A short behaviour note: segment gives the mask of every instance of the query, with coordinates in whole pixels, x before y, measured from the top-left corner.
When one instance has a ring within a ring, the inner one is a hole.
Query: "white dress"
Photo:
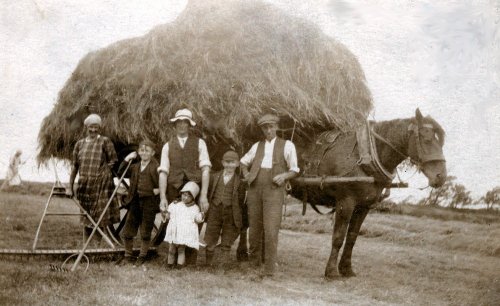
[[[6,176],[5,180],[9,187],[10,186],[17,186],[21,184],[21,177],[20,177],[18,169],[20,164],[21,164],[21,160],[20,156],[15,155],[13,156],[12,156],[9,162],[9,167]]]
[[[187,206],[181,201],[177,202],[174,202],[168,206],[167,210],[170,215],[169,223],[168,224],[164,241],[180,245],[184,245],[199,250],[199,236],[197,223],[202,223],[203,218],[199,208],[197,205]]]

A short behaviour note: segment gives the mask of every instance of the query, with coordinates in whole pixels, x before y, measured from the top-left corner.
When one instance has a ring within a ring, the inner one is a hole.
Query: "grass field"
[[[330,250],[332,225],[331,217],[318,215],[310,209],[305,216],[300,215],[301,205],[293,203],[288,205],[280,234],[278,273],[274,277],[263,279],[245,264],[228,271],[199,268],[166,271],[163,267],[166,245],[160,245],[159,256],[148,263],[146,271],[128,266],[118,267],[106,260],[92,261],[90,268],[86,273],[55,272],[49,269],[50,264],[62,264],[61,258],[36,258],[0,257],[0,305],[77,305],[113,305],[117,304],[132,305],[195,304],[220,305],[302,305],[306,304],[325,305],[337,304],[356,305],[383,305],[400,304],[423,305],[494,305],[500,300],[500,217],[497,213],[469,212],[464,216],[462,212],[446,211],[428,209],[406,215],[404,209],[395,213],[369,213],[353,253],[353,267],[358,276],[329,282],[322,277]],[[0,248],[30,248],[46,200],[45,196],[13,193],[0,193]],[[73,248],[81,246],[81,234],[76,217],[58,218],[44,224],[39,247]],[[69,200],[54,201],[53,209],[60,211],[75,211]],[[203,250],[199,254],[203,260]]]

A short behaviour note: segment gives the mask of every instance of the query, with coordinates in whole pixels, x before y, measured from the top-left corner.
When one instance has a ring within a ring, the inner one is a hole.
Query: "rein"
[[[381,141],[387,145],[394,151],[404,158],[404,159],[408,159],[409,158],[412,163],[416,165],[419,170],[420,168],[420,162],[415,160],[408,155],[403,153],[399,150],[390,142],[386,139],[377,133],[373,130],[371,130],[371,132],[374,136],[376,138]]]

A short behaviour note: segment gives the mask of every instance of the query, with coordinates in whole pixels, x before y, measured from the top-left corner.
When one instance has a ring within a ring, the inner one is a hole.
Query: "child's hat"
[[[199,193],[200,189],[200,187],[195,182],[191,181],[189,182],[187,182],[181,190],[180,192],[190,192],[193,198],[196,198]]]

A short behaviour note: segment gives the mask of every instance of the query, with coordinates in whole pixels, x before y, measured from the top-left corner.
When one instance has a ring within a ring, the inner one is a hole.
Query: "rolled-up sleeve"
[[[75,146],[73,150],[72,159],[73,166],[78,167],[79,165],[79,159],[78,157],[80,149],[80,141],[78,141]]]
[[[255,143],[245,155],[240,159],[240,163],[245,166],[248,167],[253,161],[255,157],[257,149],[258,143]]]
[[[289,170],[298,173],[300,172],[300,168],[298,166],[298,162],[296,150],[295,146],[292,142],[287,140],[285,143],[284,154],[285,159],[287,163]]]
[[[166,143],[165,143],[162,149],[161,156],[160,165],[157,170],[159,174],[160,173],[163,172],[167,174],[169,173],[170,164],[169,159],[169,146],[168,142]]]
[[[203,139],[199,139],[198,145],[199,155],[199,168],[201,168],[206,167],[204,166],[212,167],[209,156],[207,146],[204,140]]]

